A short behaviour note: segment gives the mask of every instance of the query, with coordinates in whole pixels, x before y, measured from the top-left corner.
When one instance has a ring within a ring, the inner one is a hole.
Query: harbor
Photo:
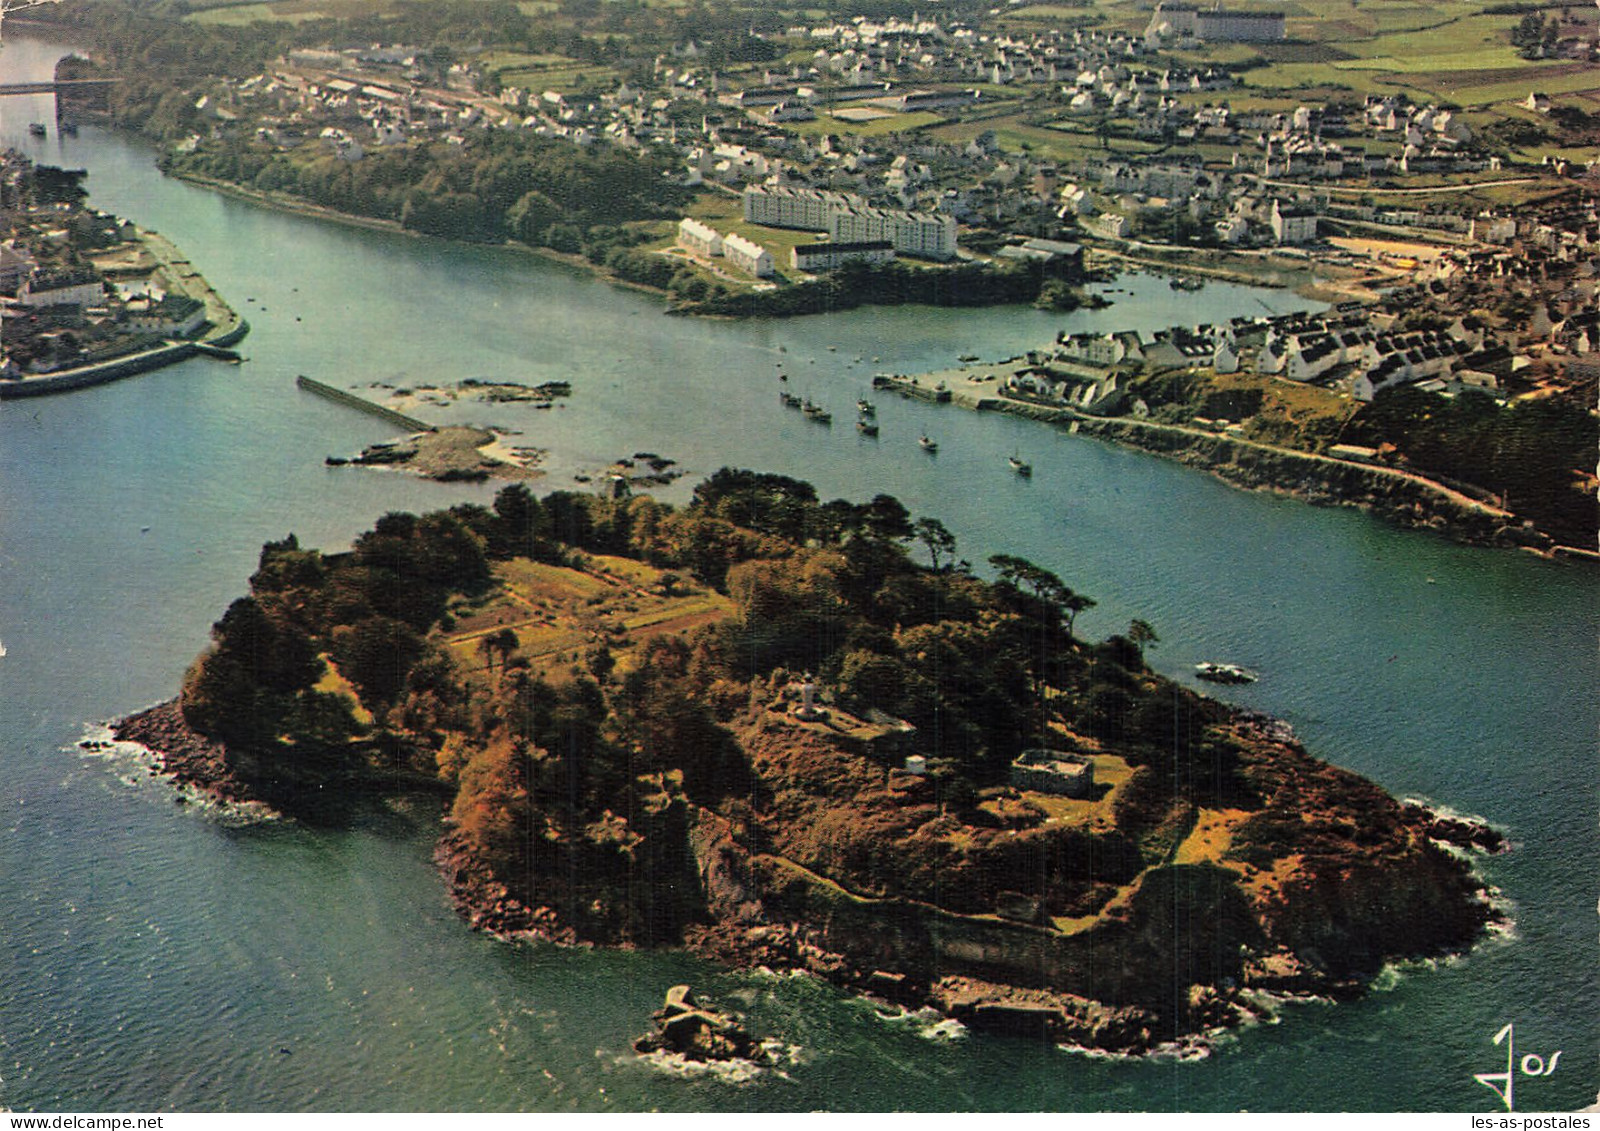
[[[145,349],[98,359],[88,363],[0,381],[0,399],[39,396],[69,392],[142,374],[199,356],[236,364],[244,359],[232,349],[249,333],[250,325],[214,290],[171,241],[154,231],[137,229],[130,240],[98,258],[96,266],[110,283],[137,281],[138,285],[202,303],[204,318],[193,338],[175,338]]]

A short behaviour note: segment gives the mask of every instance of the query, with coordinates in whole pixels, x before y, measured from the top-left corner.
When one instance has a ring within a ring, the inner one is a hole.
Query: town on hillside
[[[1600,360],[1600,8],[1575,4],[1508,13],[1451,0],[1426,11],[1377,0],[1337,19],[1298,9],[1095,0],[1074,7],[877,4],[849,17],[734,3],[716,11],[559,3],[541,16],[471,5],[394,6],[379,20],[331,4],[328,19],[304,20],[272,4],[138,11],[93,23],[86,0],[51,7],[95,55],[63,61],[60,76],[114,75],[102,102],[71,111],[158,137],[166,171],[283,203],[315,205],[449,238],[524,245],[581,258],[623,280],[660,289],[685,313],[797,315],[867,302],[1024,302],[1067,311],[1084,301],[1084,283],[1129,268],[1168,274],[1180,292],[1212,279],[1299,286],[1336,304],[1322,316],[1173,327],[1157,342],[1060,342],[1058,363],[1107,367],[1107,374],[1021,375],[1023,393],[1105,412],[1179,411],[1310,451],[1371,449],[1369,458],[1465,482],[1516,510],[1524,473],[1478,456],[1419,449],[1373,421],[1389,393],[1484,400],[1514,432],[1521,404],[1562,405],[1562,453],[1593,432]],[[89,278],[88,221],[74,220],[68,255],[55,254],[57,225],[14,221],[0,284],[39,332],[6,334],[11,367],[35,373],[65,364],[99,332],[194,332],[179,296],[129,296],[111,318]],[[1592,459],[1555,468],[1563,540],[1592,543]],[[1225,394],[1242,372],[1263,380],[1219,415],[1172,386],[1197,374]],[[1147,380],[1127,397],[1105,394],[1129,387],[1133,362]]]

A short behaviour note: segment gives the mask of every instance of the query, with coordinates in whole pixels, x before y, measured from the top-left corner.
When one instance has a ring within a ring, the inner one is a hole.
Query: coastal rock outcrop
[[[116,721],[110,729],[118,741],[138,743],[150,750],[156,758],[161,771],[181,783],[190,785],[222,801],[245,801],[256,799],[258,795],[230,764],[227,750],[222,744],[195,731],[184,719],[179,701],[173,699]]]
[[[770,1062],[770,1053],[743,1027],[738,1018],[698,1000],[688,985],[677,985],[668,990],[663,1007],[652,1014],[657,1031],[635,1039],[634,1048],[641,1053],[665,1052],[700,1062],[743,1060],[758,1064]]]

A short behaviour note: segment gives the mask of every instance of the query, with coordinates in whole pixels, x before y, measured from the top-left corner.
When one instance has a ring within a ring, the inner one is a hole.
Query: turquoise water
[[[200,361],[70,396],[0,406],[0,830],[0,1106],[15,1108],[264,1110],[1371,1109],[1489,1110],[1499,1101],[1471,1078],[1504,1063],[1492,1035],[1514,1020],[1520,1054],[1564,1051],[1556,1076],[1518,1081],[1519,1109],[1571,1108],[1594,1100],[1597,1064],[1594,907],[1597,600],[1593,573],[1580,567],[1457,547],[1350,513],[1246,494],[1175,465],[1014,420],[878,397],[881,439],[810,425],[778,406],[776,373],[844,418],[874,371],[947,367],[959,353],[1010,356],[1067,329],[1149,327],[1302,304],[1292,295],[1216,285],[1182,296],[1157,279],[1119,279],[1112,309],[1062,318],[1030,310],[873,310],[817,320],[706,323],[664,317],[658,303],[521,255],[361,231],[256,208],[159,177],[146,149],[96,131],[38,142],[25,129],[48,114],[32,99],[0,99],[0,142],[89,172],[94,203],[166,233],[253,323],[240,368]],[[940,1039],[925,1022],[891,1021],[813,981],[723,972],[683,955],[508,947],[471,934],[454,918],[429,859],[438,814],[397,802],[339,830],[242,824],[184,805],[135,763],[82,756],[73,746],[90,725],[170,695],[213,621],[243,588],[261,541],[295,531],[305,543],[338,549],[385,511],[488,499],[494,490],[321,465],[392,433],[388,426],[295,390],[297,372],[344,386],[488,378],[572,380],[575,394],[558,410],[468,405],[418,415],[503,424],[549,452],[550,488],[642,448],[678,459],[691,474],[661,497],[681,502],[697,477],[730,463],[806,477],[827,497],[888,492],[947,523],[973,562],[1000,550],[1034,558],[1101,603],[1079,621],[1094,636],[1143,616],[1162,634],[1152,661],[1180,677],[1203,657],[1245,662],[1265,677],[1228,697],[1288,718],[1314,751],[1406,794],[1492,819],[1517,846],[1484,867],[1514,909],[1515,931],[1450,964],[1409,970],[1360,1003],[1289,1006],[1277,1024],[1239,1032],[1203,1062],[1107,1062],[1004,1038]],[[668,985],[685,979],[748,1011],[753,1027],[795,1047],[791,1065],[748,1081],[680,1077],[634,1059],[627,1048]],[[0,80],[47,72],[53,52],[8,39]],[[1029,482],[1005,468],[1014,449],[1035,465]],[[922,430],[942,443],[936,458],[915,447]]]

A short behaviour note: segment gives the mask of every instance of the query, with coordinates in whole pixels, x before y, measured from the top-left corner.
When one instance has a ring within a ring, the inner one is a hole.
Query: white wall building
[[[749,274],[759,278],[771,277],[774,273],[775,268],[772,256],[764,247],[736,234],[730,234],[722,239],[723,255],[730,263]]]
[[[1274,200],[1271,215],[1271,225],[1276,243],[1283,245],[1295,245],[1315,240],[1318,232],[1318,216],[1309,210],[1282,205],[1282,201]]]
[[[830,239],[839,243],[887,242],[899,253],[940,260],[952,259],[957,253],[957,226],[953,217],[947,215],[871,208],[855,196],[815,189],[751,185],[743,191],[744,220],[766,226],[828,232]]]
[[[724,254],[724,239],[715,229],[693,218],[685,217],[680,221],[677,241],[678,245],[695,254],[705,257],[719,256]]]
[[[888,262],[896,258],[892,244],[886,241],[851,243],[836,243],[831,240],[808,245],[798,245],[791,249],[791,264],[796,270],[812,273],[833,269],[852,259],[870,263]]]
[[[948,215],[884,210],[867,207],[834,210],[829,219],[829,237],[838,242],[889,242],[897,252],[935,260],[948,260],[956,255],[957,227],[954,218]]]
[[[51,276],[36,272],[22,283],[18,295],[18,302],[27,307],[45,307],[59,305],[85,306],[97,303],[103,298],[103,287],[101,281],[91,273],[86,274],[78,273]]]

